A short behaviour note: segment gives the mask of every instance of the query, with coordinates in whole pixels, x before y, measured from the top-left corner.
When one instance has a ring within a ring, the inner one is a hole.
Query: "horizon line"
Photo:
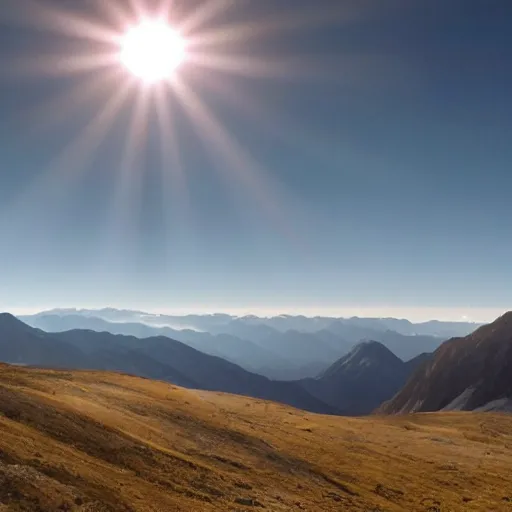
[[[412,323],[422,323],[431,321],[477,323],[487,323],[496,319],[506,312],[508,308],[492,308],[456,307],[385,307],[371,306],[355,307],[273,308],[249,307],[245,308],[217,307],[164,308],[123,306],[95,306],[65,307],[52,305],[51,307],[8,307],[0,309],[17,316],[31,315],[58,310],[73,310],[79,312],[85,310],[98,311],[108,309],[131,311],[152,315],[184,316],[189,315],[219,315],[223,314],[240,318],[250,316],[265,319],[281,316],[301,316],[309,318],[324,317],[336,319],[365,318],[407,320]]]

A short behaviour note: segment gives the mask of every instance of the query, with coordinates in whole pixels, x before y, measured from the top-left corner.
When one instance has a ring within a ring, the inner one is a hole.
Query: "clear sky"
[[[159,310],[346,313],[487,320],[512,306],[512,171],[512,3],[508,0],[268,0],[210,3],[213,9],[197,10],[190,1],[177,1],[167,15],[179,26],[196,16],[191,38],[200,42],[197,55],[175,72],[181,88],[162,89],[159,106],[139,111],[140,126],[130,132],[132,112],[138,108],[143,88],[115,63],[97,69],[91,64],[105,45],[77,35],[122,29],[122,25],[100,0],[3,0],[0,15],[0,306],[1,310],[22,311],[60,306],[93,307],[112,306]],[[112,103],[130,81],[131,88],[111,125],[107,122]],[[157,4],[146,1],[146,12]]]

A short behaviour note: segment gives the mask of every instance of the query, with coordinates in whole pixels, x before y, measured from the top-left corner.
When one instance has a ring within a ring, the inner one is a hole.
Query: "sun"
[[[128,30],[121,40],[121,61],[127,69],[137,77],[147,83],[157,83],[169,79],[182,63],[185,57],[185,42],[177,31],[163,21],[143,21],[138,25]]]

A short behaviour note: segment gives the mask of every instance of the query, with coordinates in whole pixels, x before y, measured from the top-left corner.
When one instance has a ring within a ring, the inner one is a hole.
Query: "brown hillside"
[[[419,511],[512,511],[512,416],[459,413],[359,419],[315,415],[272,403],[225,394],[187,390],[164,383],[115,374],[95,372],[61,372],[0,366],[0,511],[224,511],[364,511],[368,512]]]

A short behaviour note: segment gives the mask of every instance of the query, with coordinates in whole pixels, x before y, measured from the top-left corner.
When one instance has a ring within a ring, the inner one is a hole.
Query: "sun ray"
[[[234,179],[242,182],[247,191],[253,193],[259,206],[263,206],[265,211],[273,225],[280,227],[281,231],[288,236],[294,238],[295,234],[288,220],[284,217],[280,202],[275,196],[274,191],[277,187],[276,182],[271,185],[268,171],[252,159],[216,118],[212,112],[189,87],[185,86],[177,79],[173,84],[174,89],[181,99],[181,104],[188,112],[189,116],[196,126],[199,135],[209,148],[213,156],[220,161],[219,168],[230,173],[226,177],[229,181]]]
[[[60,156],[58,160],[59,165],[55,167],[56,171],[62,169],[63,164],[73,163],[73,167],[77,170],[84,167],[84,164],[95,157],[97,150],[100,146],[105,141],[105,137],[123,106],[129,95],[131,84],[126,83],[119,91],[115,92],[103,106],[93,119],[83,130],[75,140]],[[75,165],[76,161],[81,164],[77,167]],[[72,177],[69,173],[68,177]]]
[[[130,84],[125,84],[122,88],[111,95],[107,101],[88,124],[78,133],[46,167],[46,170],[42,172],[18,198],[14,207],[22,207],[27,204],[34,195],[41,197],[48,197],[68,191],[67,187],[78,175],[95,157],[98,149],[105,142],[105,137],[126,100],[130,90]]]
[[[18,57],[9,64],[10,72],[12,76],[22,77],[47,76],[66,76],[96,72],[101,69],[118,67],[118,54],[114,52],[103,52],[102,53],[62,54],[38,55],[40,56],[30,58],[26,57]]]
[[[316,134],[308,130],[306,124],[295,121],[284,112],[270,106],[264,102],[260,101],[253,95],[247,94],[242,87],[236,87],[223,77],[220,81],[218,77],[210,76],[208,81],[205,81],[205,86],[219,98],[232,108],[236,108],[237,112],[248,116],[251,123],[260,127],[261,130],[277,141],[282,141],[296,151],[320,165],[327,165],[341,154],[348,143],[341,141],[331,134]],[[364,148],[357,148],[351,145],[350,150],[353,154],[357,154],[363,161],[367,162],[367,167],[379,165],[378,159]],[[356,171],[360,177],[362,171],[358,167],[357,171],[349,166],[344,166],[343,170],[344,176],[355,176]],[[380,176],[372,176],[372,180],[381,180]],[[383,174],[381,179],[386,180]]]
[[[85,39],[93,42],[111,44],[118,42],[119,34],[107,25],[102,24],[99,20],[94,20],[88,19],[85,15],[81,16],[63,10],[63,9],[50,7],[34,0],[18,0],[18,2],[20,16],[10,20],[25,25],[33,26],[39,30],[44,29],[52,32],[57,33],[76,39]]]
[[[348,6],[344,1],[343,5],[334,5],[330,7],[321,9],[316,6],[307,9],[303,8],[293,13],[288,12],[280,16],[274,15],[271,20],[267,18],[227,24],[208,31],[202,31],[196,35],[190,37],[190,47],[209,48],[219,45],[248,42],[252,39],[261,38],[290,31],[306,28],[310,30],[331,25],[350,22],[358,16],[361,10],[354,5]]]
[[[124,27],[130,18],[130,13],[125,9],[121,6],[119,2],[112,1],[98,0],[94,0],[97,7],[107,16],[119,27]]]
[[[133,15],[138,19],[142,18],[148,14],[145,10],[143,0],[127,0],[127,3],[132,14]]]
[[[169,22],[173,22],[172,16],[174,8],[175,0],[161,0],[160,5],[157,10],[158,14],[157,18],[163,19]]]
[[[66,173],[67,180],[72,177],[68,169],[73,168],[75,173],[85,166],[87,162],[94,158],[97,150],[104,141],[105,137],[129,95],[130,88],[130,84],[125,84],[121,90],[114,93],[92,120],[86,126],[74,140],[71,144],[66,147],[51,167],[53,172],[59,174],[58,178],[61,179],[63,173]]]
[[[91,54],[63,56],[60,58],[55,70],[70,74],[96,71],[101,68],[112,67],[118,64],[118,54],[113,52],[106,53]]]
[[[75,83],[65,94],[60,93],[47,100],[35,106],[30,106],[16,113],[16,118],[7,120],[22,126],[29,126],[28,131],[33,131],[37,133],[44,129],[47,132],[49,128],[58,125],[80,110],[91,101],[101,101],[105,94],[113,88],[117,87],[119,72],[108,69],[83,78],[79,83]]]
[[[180,26],[180,30],[185,34],[189,34],[193,33],[206,23],[219,14],[227,10],[234,5],[233,0],[207,0],[199,7],[194,10],[188,17],[181,21]]]
[[[247,77],[264,78],[276,78],[280,77],[285,78],[298,69],[291,66],[292,61],[272,61],[269,59],[260,58],[244,55],[230,55],[218,53],[210,53],[193,51],[188,56],[188,60],[190,64],[195,65],[201,68]]]
[[[201,70],[246,78],[282,80],[288,82],[297,81],[311,83],[321,83],[327,80],[331,82],[335,81],[341,85],[352,82],[379,65],[378,59],[372,61],[366,56],[356,55],[318,55],[312,54],[271,56],[265,57],[240,54],[231,54],[216,52],[190,51],[187,55],[187,60],[189,65]],[[361,66],[361,61],[365,62],[365,67]]]
[[[161,87],[156,90],[155,102],[160,130],[160,140],[162,156],[162,167],[163,179],[166,185],[165,189],[171,191],[170,195],[172,199],[171,203],[176,206],[180,206],[179,210],[188,210],[189,204],[189,200],[187,184],[178,139],[178,131],[175,125],[175,119],[165,89]]]
[[[332,150],[332,146],[316,136],[300,123],[295,122],[284,113],[270,107],[264,102],[260,101],[253,95],[246,94],[242,87],[236,87],[225,78],[221,81],[211,76],[204,84],[224,102],[250,118],[250,122],[260,127],[262,131],[266,133],[276,140],[280,140],[313,157],[319,161],[323,161]]]
[[[142,174],[142,166],[137,167],[137,162],[142,159],[146,143],[149,104],[151,97],[144,89],[139,89],[136,96],[127,130],[127,134],[124,144],[121,161],[119,167],[116,187],[111,206],[110,223],[107,223],[106,236],[106,252],[113,251],[116,244],[123,244],[129,236],[136,231],[140,215],[140,194]]]
[[[122,167],[128,169],[133,169],[137,159],[137,153],[145,147],[147,134],[148,114],[151,96],[146,90],[139,90],[136,99],[132,114],[132,119],[128,130],[128,134],[123,152]]]

